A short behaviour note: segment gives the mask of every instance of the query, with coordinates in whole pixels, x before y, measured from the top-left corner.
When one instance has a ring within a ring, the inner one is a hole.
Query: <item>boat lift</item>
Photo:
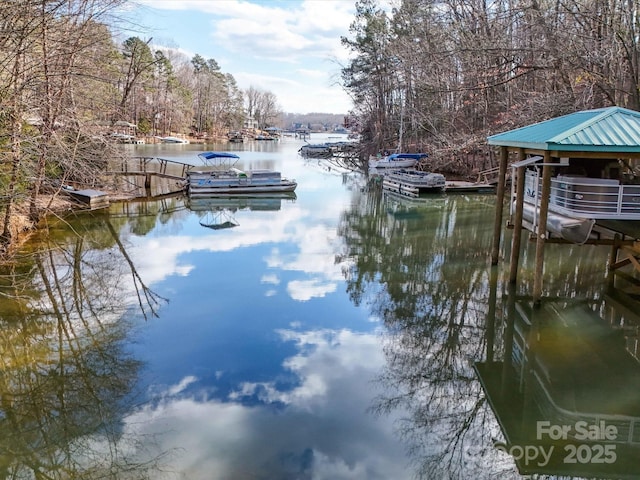
[[[225,209],[219,209],[221,210],[206,211],[203,217],[200,219],[199,224],[204,227],[214,230],[220,230],[233,228],[241,225],[235,219],[231,210]]]

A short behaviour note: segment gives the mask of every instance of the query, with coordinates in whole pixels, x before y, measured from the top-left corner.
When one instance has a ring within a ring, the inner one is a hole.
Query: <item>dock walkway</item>
[[[136,175],[150,175],[177,180],[186,180],[187,172],[196,166],[191,164],[157,157],[131,157],[113,166],[113,170],[107,173],[113,174]]]
[[[163,183],[160,193],[165,194],[177,193],[184,191],[186,187],[187,175],[190,170],[199,166],[178,161],[155,157],[131,157],[119,162],[112,162],[111,168],[107,173],[111,175],[115,175],[125,177],[144,177],[144,185],[138,185],[138,181],[133,181],[129,182],[134,185],[134,189],[144,189],[146,192],[152,188],[152,178],[160,179],[153,182],[156,185]],[[159,181],[164,178],[164,182]]]

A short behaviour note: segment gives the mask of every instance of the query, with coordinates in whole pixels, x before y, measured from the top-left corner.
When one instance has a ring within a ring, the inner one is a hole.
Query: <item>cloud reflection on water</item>
[[[209,398],[204,390],[182,389],[188,385],[197,386],[189,376],[181,381],[181,385],[169,387],[158,402],[135,411],[125,419],[126,429],[146,438],[150,435],[155,438],[157,452],[174,451],[170,468],[177,476],[194,480],[216,478],[234,478],[397,479],[407,478],[404,454],[393,433],[394,416],[374,418],[367,411],[371,401],[371,384],[384,362],[378,334],[360,334],[347,330],[282,330],[278,332],[283,342],[295,342],[297,353],[285,360],[283,367],[298,377],[299,383],[289,390],[282,390],[275,381],[256,383],[243,382],[225,401]],[[240,402],[247,396],[257,396],[259,400],[248,405]]]
[[[265,271],[262,276],[263,282],[274,284],[275,274],[266,270],[275,269],[283,271],[299,272],[304,275],[287,283],[286,291],[293,300],[304,301],[322,296],[335,291],[339,282],[343,281],[341,266],[334,261],[338,239],[335,227],[319,223],[314,214],[295,205],[287,205],[284,209],[274,212],[237,212],[235,216],[240,223],[240,227],[227,232],[219,231],[212,233],[198,225],[186,225],[182,235],[152,236],[137,237],[133,240],[136,247],[130,251],[137,267],[149,284],[157,283],[172,275],[189,275],[198,265],[186,263],[180,257],[185,254],[201,251],[214,252],[228,252],[243,248],[264,244],[277,244],[264,259]],[[289,253],[281,251],[282,244],[294,246]],[[270,289],[267,295],[274,295],[274,290]]]

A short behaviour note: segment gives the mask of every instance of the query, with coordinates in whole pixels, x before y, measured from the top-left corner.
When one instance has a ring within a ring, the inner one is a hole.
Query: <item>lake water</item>
[[[527,295],[533,288],[534,245],[524,245],[517,291],[513,292],[504,283],[506,265],[489,266],[495,195],[438,194],[411,200],[381,192],[379,182],[324,160],[303,159],[297,153],[303,141],[286,137],[280,141],[206,147],[238,151],[242,168],[275,168],[299,182],[295,198],[191,200],[181,197],[113,205],[108,211],[50,220],[47,228],[24,248],[17,263],[2,270],[0,281],[0,324],[2,360],[0,403],[0,476],[9,478],[300,479],[522,478],[525,473],[607,477],[622,472],[632,479],[639,472],[634,440],[623,440],[624,421],[640,418],[639,371],[625,348],[635,349],[630,327],[622,338],[610,326],[633,326],[632,312],[614,310],[605,294],[607,247],[547,245],[543,313],[528,310]],[[550,443],[545,432],[527,437],[525,425],[532,411],[551,425],[574,425],[577,418],[617,423],[617,435],[595,442],[608,452],[598,463],[593,441],[573,463],[565,443]],[[130,146],[132,153],[195,163],[203,145]],[[554,445],[555,457],[545,464],[539,450]],[[509,230],[501,254],[508,259]],[[612,391],[625,400],[611,406]],[[552,330],[544,323],[556,315]]]

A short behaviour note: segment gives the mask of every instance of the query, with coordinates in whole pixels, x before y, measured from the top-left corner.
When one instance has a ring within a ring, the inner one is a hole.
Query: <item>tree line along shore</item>
[[[486,144],[486,136],[580,110],[614,105],[640,110],[639,3],[605,0],[483,2],[401,0],[391,10],[374,0],[358,0],[349,33],[340,40],[350,57],[341,68],[340,84],[353,98],[353,109],[344,120],[344,126],[360,133],[363,155],[394,148],[428,152],[433,166],[444,173],[466,174],[493,166],[495,154]],[[216,61],[197,54],[189,58],[175,49],[156,46],[152,39],[128,34],[136,29],[118,16],[127,0],[24,0],[17,9],[15,1],[0,0],[0,206],[0,252],[7,252],[22,231],[31,229],[56,203],[57,194],[65,182],[95,187],[109,159],[122,155],[121,149],[104,137],[119,122],[127,122],[140,135],[164,136],[173,134],[219,136],[243,127],[249,118],[261,128],[283,121],[275,94],[256,87],[240,89],[231,73],[223,72]]]

